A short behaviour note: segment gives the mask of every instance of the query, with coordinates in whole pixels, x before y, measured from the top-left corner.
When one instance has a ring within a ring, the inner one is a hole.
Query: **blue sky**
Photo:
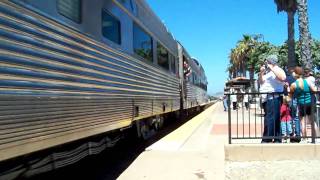
[[[242,34],[263,34],[265,40],[277,45],[282,44],[287,38],[287,17],[285,13],[277,13],[275,4],[273,0],[180,0],[146,0],[151,7],[172,33],[177,40],[179,40],[188,51],[190,55],[199,59],[205,70],[209,82],[208,91],[211,94],[223,91],[224,84],[227,78],[226,68],[228,63],[228,56],[230,49],[234,47],[236,43],[242,36]],[[310,28],[311,33],[314,38],[320,39],[320,0],[308,0]],[[296,21],[296,39],[298,39],[298,27]]]

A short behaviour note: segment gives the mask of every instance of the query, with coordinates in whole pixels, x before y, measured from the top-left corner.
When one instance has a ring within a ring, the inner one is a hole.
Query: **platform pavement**
[[[142,179],[159,180],[186,180],[207,179],[211,180],[230,179],[246,179],[254,177],[258,177],[261,179],[270,179],[273,165],[280,172],[273,175],[271,179],[288,179],[285,177],[295,177],[292,179],[297,179],[297,177],[312,177],[317,176],[320,172],[320,168],[315,168],[320,166],[320,144],[250,144],[238,144],[228,145],[228,113],[223,111],[223,106],[220,101],[192,119],[176,130],[149,147],[120,175],[118,179],[123,180],[138,180]],[[295,173],[288,175],[283,174],[282,171],[286,171],[288,166],[293,163],[297,163],[302,170]],[[239,112],[232,110],[232,130],[233,136],[236,135],[236,116]],[[309,168],[310,164],[315,166],[311,172],[301,171]],[[270,166],[269,168],[261,169],[265,163]],[[249,133],[249,127],[241,133]],[[257,127],[263,127],[257,121]],[[249,121],[243,121],[247,126]],[[287,153],[293,150],[297,153]],[[246,165],[251,168],[246,170]],[[225,172],[230,173],[226,177]],[[261,164],[261,167],[255,164]]]
[[[208,179],[225,179],[224,168],[225,163],[224,162],[224,146],[228,141],[227,120],[228,113],[223,111],[223,107],[221,102],[217,102],[200,114],[192,119],[176,130],[149,147],[120,175],[118,179],[123,180],[137,180],[141,179],[160,180],[185,180]],[[219,126],[218,130],[213,127]]]

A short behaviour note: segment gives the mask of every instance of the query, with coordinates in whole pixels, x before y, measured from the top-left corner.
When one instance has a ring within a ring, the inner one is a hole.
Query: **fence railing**
[[[319,122],[320,118],[320,105],[319,98],[320,92],[313,92],[298,95],[294,94],[291,98],[287,94],[281,93],[236,93],[224,94],[227,96],[228,116],[228,128],[229,144],[236,143],[316,143],[320,138]]]

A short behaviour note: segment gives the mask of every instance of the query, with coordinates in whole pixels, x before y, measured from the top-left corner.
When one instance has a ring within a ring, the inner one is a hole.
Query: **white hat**
[[[269,55],[266,59],[266,61],[270,64],[277,64],[278,62],[278,60],[277,55]]]

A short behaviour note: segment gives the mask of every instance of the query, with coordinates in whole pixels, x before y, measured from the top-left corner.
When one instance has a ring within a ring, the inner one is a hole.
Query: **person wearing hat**
[[[263,65],[260,69],[260,74],[259,79],[260,83],[264,85],[265,90],[268,94],[267,96],[265,116],[266,130],[268,131],[263,133],[262,143],[267,143],[272,142],[272,139],[266,137],[273,137],[274,142],[281,142],[280,125],[280,106],[281,100],[280,93],[283,93],[284,89],[284,82],[286,79],[286,75],[283,69],[277,65],[278,59],[276,55],[269,55],[266,59]]]

